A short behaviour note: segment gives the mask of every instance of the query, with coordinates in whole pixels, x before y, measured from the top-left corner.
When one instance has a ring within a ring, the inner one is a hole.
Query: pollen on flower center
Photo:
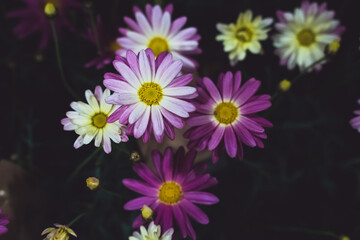
[[[163,96],[162,89],[160,85],[156,83],[152,82],[148,82],[143,84],[142,85],[138,91],[138,95],[140,100],[149,106],[154,105],[158,105],[161,100]]]
[[[300,45],[304,46],[308,46],[315,42],[315,35],[313,31],[309,29],[303,29],[297,34],[297,38],[300,44]]]
[[[181,186],[177,183],[173,181],[169,181],[162,184],[159,189],[159,193],[158,197],[160,201],[161,202],[168,205],[172,205],[176,204],[180,202],[183,196],[183,194]]]
[[[107,116],[103,113],[100,112],[100,113],[95,114],[92,118],[92,125],[98,128],[103,128],[107,123]]]
[[[250,42],[252,38],[253,34],[253,33],[249,28],[245,27],[241,27],[241,28],[237,30],[236,35],[236,37],[239,41],[244,42]]]
[[[232,123],[235,121],[239,114],[239,110],[238,109],[233,103],[229,102],[223,102],[219,104],[218,104],[215,109],[213,114],[218,122],[227,125]]]
[[[148,45],[148,48],[151,48],[153,51],[155,57],[157,57],[160,53],[165,51],[168,52],[169,50],[169,48],[167,40],[163,38],[159,37],[156,37],[152,38]]]

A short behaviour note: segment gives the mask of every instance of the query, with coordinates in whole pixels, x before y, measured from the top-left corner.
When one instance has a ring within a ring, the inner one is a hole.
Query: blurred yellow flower
[[[76,233],[71,229],[68,227],[64,225],[56,224],[54,224],[56,228],[48,228],[43,231],[41,235],[43,235],[47,234],[46,238],[43,240],[67,240],[69,239],[69,235],[71,235],[75,237],[77,237]]]
[[[328,45],[328,49],[327,49],[329,54],[336,54],[338,51],[340,47],[340,42],[339,40],[335,40],[333,41]]]
[[[279,86],[280,91],[284,92],[288,91],[291,87],[291,82],[289,80],[285,79],[281,81],[278,86]]]
[[[44,12],[48,17],[52,17],[56,15],[56,9],[54,4],[50,2],[46,3],[46,4],[44,8]]]

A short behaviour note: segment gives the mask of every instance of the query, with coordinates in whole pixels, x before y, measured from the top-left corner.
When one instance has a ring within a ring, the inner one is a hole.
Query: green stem
[[[79,172],[86,164],[90,162],[90,160],[94,158],[97,153],[101,150],[101,147],[96,148],[86,159],[83,160],[85,161],[81,162],[71,175],[68,179],[67,181],[68,185],[76,176]]]
[[[78,99],[78,97],[76,93],[75,93],[67,82],[65,78],[64,72],[61,59],[59,47],[58,39],[56,31],[55,24],[53,19],[49,19],[51,25],[54,41],[56,50],[57,60],[58,67],[60,71],[61,80],[63,85],[70,95],[71,94],[74,98]]]
[[[65,226],[70,227],[72,225],[85,215],[87,214],[87,212],[83,212],[85,213],[82,213],[75,218],[68,224]]]
[[[91,25],[93,33],[94,33],[95,41],[98,51],[101,51],[101,48],[98,35],[96,24],[94,16],[92,9],[93,8],[88,8],[89,13],[90,17]]]
[[[310,65],[301,71],[295,78],[290,81],[291,83],[291,87],[293,87],[293,86],[297,81],[298,80],[307,73],[307,72],[318,64],[322,62],[327,59],[327,58],[326,54],[325,56],[314,62]],[[279,92],[278,91],[274,93],[271,98],[272,102],[275,98],[276,99],[279,94]]]
[[[102,187],[100,187],[100,191],[101,190],[110,195],[112,195],[118,197],[119,199],[123,199],[123,196],[118,193],[114,192],[111,191]]]
[[[273,230],[283,231],[296,232],[301,232],[313,235],[317,235],[324,236],[332,237],[338,239],[339,237],[339,236],[331,232],[326,231],[314,230],[309,229],[295,228],[290,228],[274,227]]]

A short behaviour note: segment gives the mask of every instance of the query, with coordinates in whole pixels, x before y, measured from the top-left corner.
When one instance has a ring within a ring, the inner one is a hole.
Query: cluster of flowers
[[[115,39],[110,37],[104,32],[100,17],[97,18],[97,33],[90,29],[84,37],[101,46],[97,58],[89,62],[86,66],[100,68],[111,62],[118,73],[106,73],[103,82],[105,90],[98,86],[93,91],[85,90],[86,103],[80,101],[71,103],[72,110],[66,113],[67,118],[61,120],[65,130],[74,131],[79,135],[74,144],[75,149],[94,140],[95,147],[102,147],[106,153],[111,153],[111,139],[114,143],[127,142],[129,134],[146,143],[153,136],[160,144],[166,136],[174,141],[175,135],[174,129],[182,129],[186,124],[190,127],[183,135],[188,140],[187,151],[182,147],[175,151],[168,147],[163,154],[156,150],[152,154],[153,171],[144,162],[136,163],[133,168],[143,181],[132,179],[124,179],[123,184],[130,189],[144,196],[126,202],[124,208],[128,210],[137,210],[147,206],[157,214],[146,230],[144,216],[140,214],[133,222],[133,228],[141,229],[128,239],[172,239],[174,218],[183,237],[189,236],[196,240],[196,234],[190,222],[189,217],[202,224],[208,224],[209,220],[205,213],[194,204],[212,205],[220,201],[216,196],[202,191],[217,184],[217,180],[206,173],[207,163],[193,164],[198,151],[211,150],[213,163],[217,162],[224,151],[231,157],[243,158],[243,144],[250,147],[264,147],[262,140],[267,138],[264,128],[273,127],[269,121],[255,114],[271,106],[270,95],[255,95],[261,84],[259,80],[252,78],[244,82],[240,71],[220,73],[216,86],[212,80],[206,77],[196,79],[196,87],[189,85],[193,78],[192,73],[199,65],[190,55],[202,53],[198,45],[200,38],[195,27],[183,28],[187,20],[186,16],[172,20],[173,5],[169,5],[164,8],[147,4],[144,11],[134,6],[135,19],[124,17],[127,28],[119,28],[121,37]],[[306,1],[292,12],[277,11],[278,22],[274,25],[278,33],[273,36],[275,53],[280,56],[280,63],[292,70],[296,65],[301,69],[307,68],[325,56],[325,49],[328,45],[340,40],[340,36],[344,29],[334,17],[334,12],[327,10],[326,4],[310,3]],[[215,39],[223,42],[225,52],[229,52],[230,64],[234,66],[237,62],[245,59],[247,50],[254,54],[262,53],[262,48],[260,42],[267,39],[273,19],[258,16],[253,19],[253,13],[249,10],[240,14],[235,24],[217,24],[217,28],[221,33]],[[58,31],[63,26],[69,26],[66,14],[69,7],[82,8],[73,0],[26,0],[27,8],[9,13],[9,17],[17,17],[23,20],[14,30],[20,39],[39,29],[43,33],[40,45],[41,50],[45,47],[50,37],[50,26],[42,10],[46,4],[52,3],[60,14],[55,18]],[[58,226],[44,231],[48,239],[69,234],[76,236],[74,232],[65,226]],[[351,121],[360,132],[360,116]],[[5,219],[0,217],[0,224],[7,223]],[[320,62],[315,68],[321,68]],[[161,237],[161,230],[166,231]]]

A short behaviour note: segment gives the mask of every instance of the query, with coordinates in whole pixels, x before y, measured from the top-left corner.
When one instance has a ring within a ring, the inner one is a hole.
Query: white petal
[[[129,123],[132,124],[138,120],[144,113],[144,112],[147,108],[151,108],[149,107],[145,104],[141,102],[137,102],[139,103],[136,103],[135,108],[129,116]]]
[[[160,136],[163,134],[164,130],[164,124],[162,115],[159,108],[161,107],[157,105],[153,105],[151,108],[151,118],[153,125],[154,134],[158,136]]]
[[[134,130],[134,134],[135,138],[137,138],[141,137],[144,133],[148,125],[150,113],[150,107],[146,107],[146,109],[144,113],[141,117],[140,120],[135,123]]]

